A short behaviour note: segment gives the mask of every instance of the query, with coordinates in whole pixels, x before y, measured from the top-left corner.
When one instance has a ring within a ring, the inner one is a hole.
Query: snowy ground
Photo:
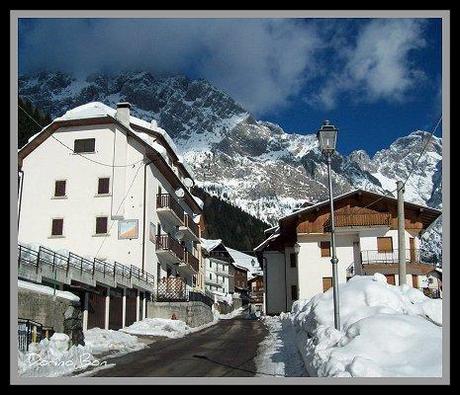
[[[28,352],[18,352],[18,372],[20,376],[27,377],[51,377],[66,376],[90,368],[103,367],[107,365],[107,359],[122,355],[130,352],[137,351],[147,346],[139,341],[137,337],[117,331],[94,328],[84,332],[85,338],[85,346],[71,346],[69,337],[62,333],[55,333],[49,340],[45,339],[38,343],[30,344]]]
[[[340,287],[340,301],[341,331],[335,330],[333,323],[332,289],[323,294],[319,294],[308,301],[296,301],[290,314],[282,314],[278,319],[295,331],[297,344],[308,371],[312,376],[355,377],[437,377],[442,375],[442,299],[429,299],[420,291],[406,285],[401,287],[387,284],[385,276],[378,274],[371,276],[355,276]]]
[[[130,326],[120,330],[120,331],[134,335],[153,336],[159,336],[171,338],[180,338],[192,333],[202,330],[218,323],[217,319],[206,324],[194,328],[190,327],[184,322],[179,320],[175,320],[156,318],[147,318],[143,320],[134,323]]]
[[[83,371],[90,369],[94,371],[110,367],[109,359],[146,348],[147,344],[135,335],[142,336],[179,338],[217,324],[220,319],[230,319],[242,313],[243,309],[240,308],[226,315],[215,314],[213,321],[198,327],[192,328],[186,325],[184,321],[156,318],[147,318],[121,330],[117,331],[94,328],[84,332],[85,340],[85,346],[71,346],[69,337],[62,333],[55,333],[49,340],[45,339],[38,343],[29,345],[29,352],[18,352],[18,372],[21,377],[53,377],[73,375],[84,376],[91,373]]]
[[[293,327],[287,321],[283,321],[280,317],[266,317],[261,318],[268,330],[269,334],[259,345],[258,353],[255,362],[256,362],[257,376],[264,376],[268,375],[284,377],[291,377],[308,376],[308,375],[295,341],[295,335]]]

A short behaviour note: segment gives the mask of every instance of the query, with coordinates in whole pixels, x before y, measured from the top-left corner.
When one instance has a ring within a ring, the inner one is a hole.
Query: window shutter
[[[103,234],[107,233],[107,217],[97,217],[96,220],[96,234]]]
[[[66,188],[66,181],[64,180],[60,180],[62,181],[56,181],[55,184],[55,197],[60,197],[65,196]]]
[[[393,250],[392,237],[377,237],[377,245],[378,251],[379,253],[386,252],[393,252]]]
[[[321,253],[321,257],[330,257],[331,255],[330,246],[330,242],[328,241],[321,241],[320,244]]]
[[[109,178],[99,178],[98,183],[98,194],[108,194],[109,192]]]
[[[52,222],[52,235],[56,236],[64,234],[63,233],[63,219],[53,219]]]

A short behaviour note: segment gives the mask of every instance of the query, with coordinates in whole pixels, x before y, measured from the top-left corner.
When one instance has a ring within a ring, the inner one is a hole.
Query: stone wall
[[[68,299],[36,292],[26,289],[18,288],[18,318],[29,319],[37,322],[45,326],[52,326],[55,332],[66,333],[72,340],[74,344],[83,344],[82,323],[82,313],[79,302],[73,301]]]
[[[207,305],[199,301],[187,302],[153,302],[149,301],[147,308],[147,318],[158,318],[171,319],[173,316],[177,319],[185,322],[189,327],[195,327],[203,325],[212,321],[213,319],[212,309]]]

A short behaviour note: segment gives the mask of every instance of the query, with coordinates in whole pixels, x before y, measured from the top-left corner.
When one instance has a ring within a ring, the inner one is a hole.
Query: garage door
[[[97,327],[103,329],[104,329],[105,325],[105,297],[103,289],[96,289],[96,292],[90,292],[88,302],[88,329]]]
[[[126,295],[126,326],[130,326],[132,324],[136,321],[136,290],[134,290],[128,289]]]
[[[392,285],[396,285],[395,276],[394,274],[386,274],[385,276],[387,280],[387,283]]]
[[[117,330],[122,328],[122,298],[123,294],[121,289],[110,289],[110,298],[109,321],[109,329]]]

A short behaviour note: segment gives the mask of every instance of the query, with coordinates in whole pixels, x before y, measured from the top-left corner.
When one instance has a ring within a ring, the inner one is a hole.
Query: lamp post
[[[340,330],[339,296],[338,281],[338,269],[337,271],[338,260],[336,254],[335,229],[335,223],[332,184],[331,171],[331,158],[335,151],[336,147],[338,129],[327,120],[325,120],[317,133],[317,137],[319,141],[319,145],[322,152],[326,155],[327,159],[328,173],[329,193],[331,220],[331,247],[332,257],[331,257],[333,281],[333,292],[334,314],[334,321],[335,329]]]

